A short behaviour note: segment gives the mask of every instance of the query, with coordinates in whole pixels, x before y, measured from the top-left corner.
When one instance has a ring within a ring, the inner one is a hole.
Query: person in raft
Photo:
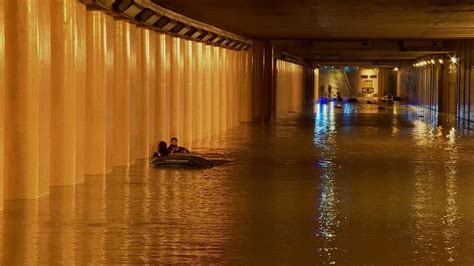
[[[160,142],[157,148],[158,151],[154,153],[154,157],[160,157],[167,156],[169,154],[167,144],[165,141],[160,141]]]
[[[168,148],[168,153],[170,154],[181,153],[188,154],[190,153],[189,150],[183,147],[178,146],[178,140],[176,137],[172,137],[174,138],[171,138],[171,143]]]

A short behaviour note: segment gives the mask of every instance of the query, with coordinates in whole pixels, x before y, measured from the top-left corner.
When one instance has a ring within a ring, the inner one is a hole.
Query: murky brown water
[[[3,241],[1,252],[3,264],[40,264],[152,263],[295,264],[469,264],[474,264],[474,139],[467,130],[453,129],[446,117],[437,118],[426,113],[422,118],[413,112],[401,109],[378,110],[372,106],[345,105],[343,109],[335,109],[333,105],[316,105],[313,112],[288,114],[271,125],[250,124],[240,126],[215,142],[198,144],[193,150],[212,158],[234,161],[211,169],[200,170],[154,169],[143,162],[128,168],[116,168],[112,174],[87,178],[85,184],[72,188],[54,188],[49,198],[34,202],[8,202],[0,224]]]

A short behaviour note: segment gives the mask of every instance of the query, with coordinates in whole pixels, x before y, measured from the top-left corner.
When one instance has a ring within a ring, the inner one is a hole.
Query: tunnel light
[[[443,59],[438,59],[438,61],[441,65],[442,64],[444,63]]]
[[[185,27],[178,31],[177,34],[181,36],[185,36],[192,28],[189,26],[185,26]]]
[[[187,31],[185,35],[186,37],[193,38],[192,36],[198,31],[195,27],[190,27],[189,31]]]
[[[215,36],[214,34],[209,32],[209,33],[206,34],[201,40],[205,42],[209,41],[209,40]]]
[[[457,58],[454,56],[450,58],[451,63],[455,64],[458,63],[458,58]]]
[[[145,22],[146,21],[155,14],[151,9],[145,8],[135,17],[137,21],[141,22]]]
[[[176,24],[170,31],[170,32],[174,33],[178,33],[180,31],[185,28],[185,24],[179,22],[179,23]]]
[[[435,64],[435,60],[433,59],[431,59],[430,62],[431,64]]]
[[[245,44],[241,49],[242,50],[246,50],[251,46],[249,44]]]
[[[226,44],[226,47],[231,48],[235,46],[238,42],[233,40],[232,40]]]
[[[131,0],[124,0],[122,1],[115,1],[117,2],[113,4],[113,8],[119,12],[123,12],[130,7],[133,3],[133,1]]]
[[[231,45],[228,47],[232,49],[237,49],[238,46],[239,48],[240,44],[240,43],[236,41]]]
[[[209,38],[208,37],[207,42],[214,43],[214,42],[218,37],[218,36],[214,34]]]
[[[400,68],[396,67],[395,66],[394,71],[399,71],[399,69]]]
[[[111,8],[112,6],[115,2],[115,0],[98,0],[95,2],[101,6],[108,8]]]
[[[131,18],[135,18],[142,10],[142,9],[139,5],[133,4],[131,5],[122,13]]]
[[[190,36],[192,37],[190,38],[196,39],[200,38],[198,37],[200,36],[204,33],[198,30]]]
[[[239,44],[234,48],[238,50],[239,50],[246,45],[242,43],[241,43]]]
[[[220,44],[223,46],[228,46],[232,40],[230,39],[226,39]]]
[[[162,30],[166,32],[167,32],[174,28],[177,24],[177,22],[173,21],[169,21],[167,24],[162,27],[161,26],[161,30]]]
[[[217,35],[215,39],[210,42],[213,44],[219,44],[223,41],[224,37],[220,36]]]
[[[147,19],[144,23],[149,26],[151,26],[155,24],[160,18],[158,15],[155,14],[153,15]]]

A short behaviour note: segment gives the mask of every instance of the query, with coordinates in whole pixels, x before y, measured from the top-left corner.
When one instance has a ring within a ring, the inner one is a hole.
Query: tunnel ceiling
[[[273,40],[278,49],[317,63],[334,62],[346,63],[355,62],[369,63],[392,62],[396,64],[400,61],[409,60],[428,55],[448,52],[452,51],[453,43],[447,40],[433,45],[432,40],[445,40],[474,37],[474,0],[439,1],[415,0],[368,0],[364,1],[342,0],[231,0],[151,0],[159,5],[198,20],[250,38],[260,38]],[[427,40],[424,45],[405,45],[406,40]]]
[[[288,39],[404,39],[459,38],[474,37],[474,1],[462,0],[450,1],[442,0],[368,0],[364,1],[354,0],[243,0],[152,0],[157,4],[185,15],[236,33],[253,38]]]

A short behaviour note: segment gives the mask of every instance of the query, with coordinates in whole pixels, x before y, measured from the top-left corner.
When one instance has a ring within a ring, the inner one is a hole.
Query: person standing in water
[[[330,84],[328,86],[328,99],[331,100],[332,98],[332,88]]]

